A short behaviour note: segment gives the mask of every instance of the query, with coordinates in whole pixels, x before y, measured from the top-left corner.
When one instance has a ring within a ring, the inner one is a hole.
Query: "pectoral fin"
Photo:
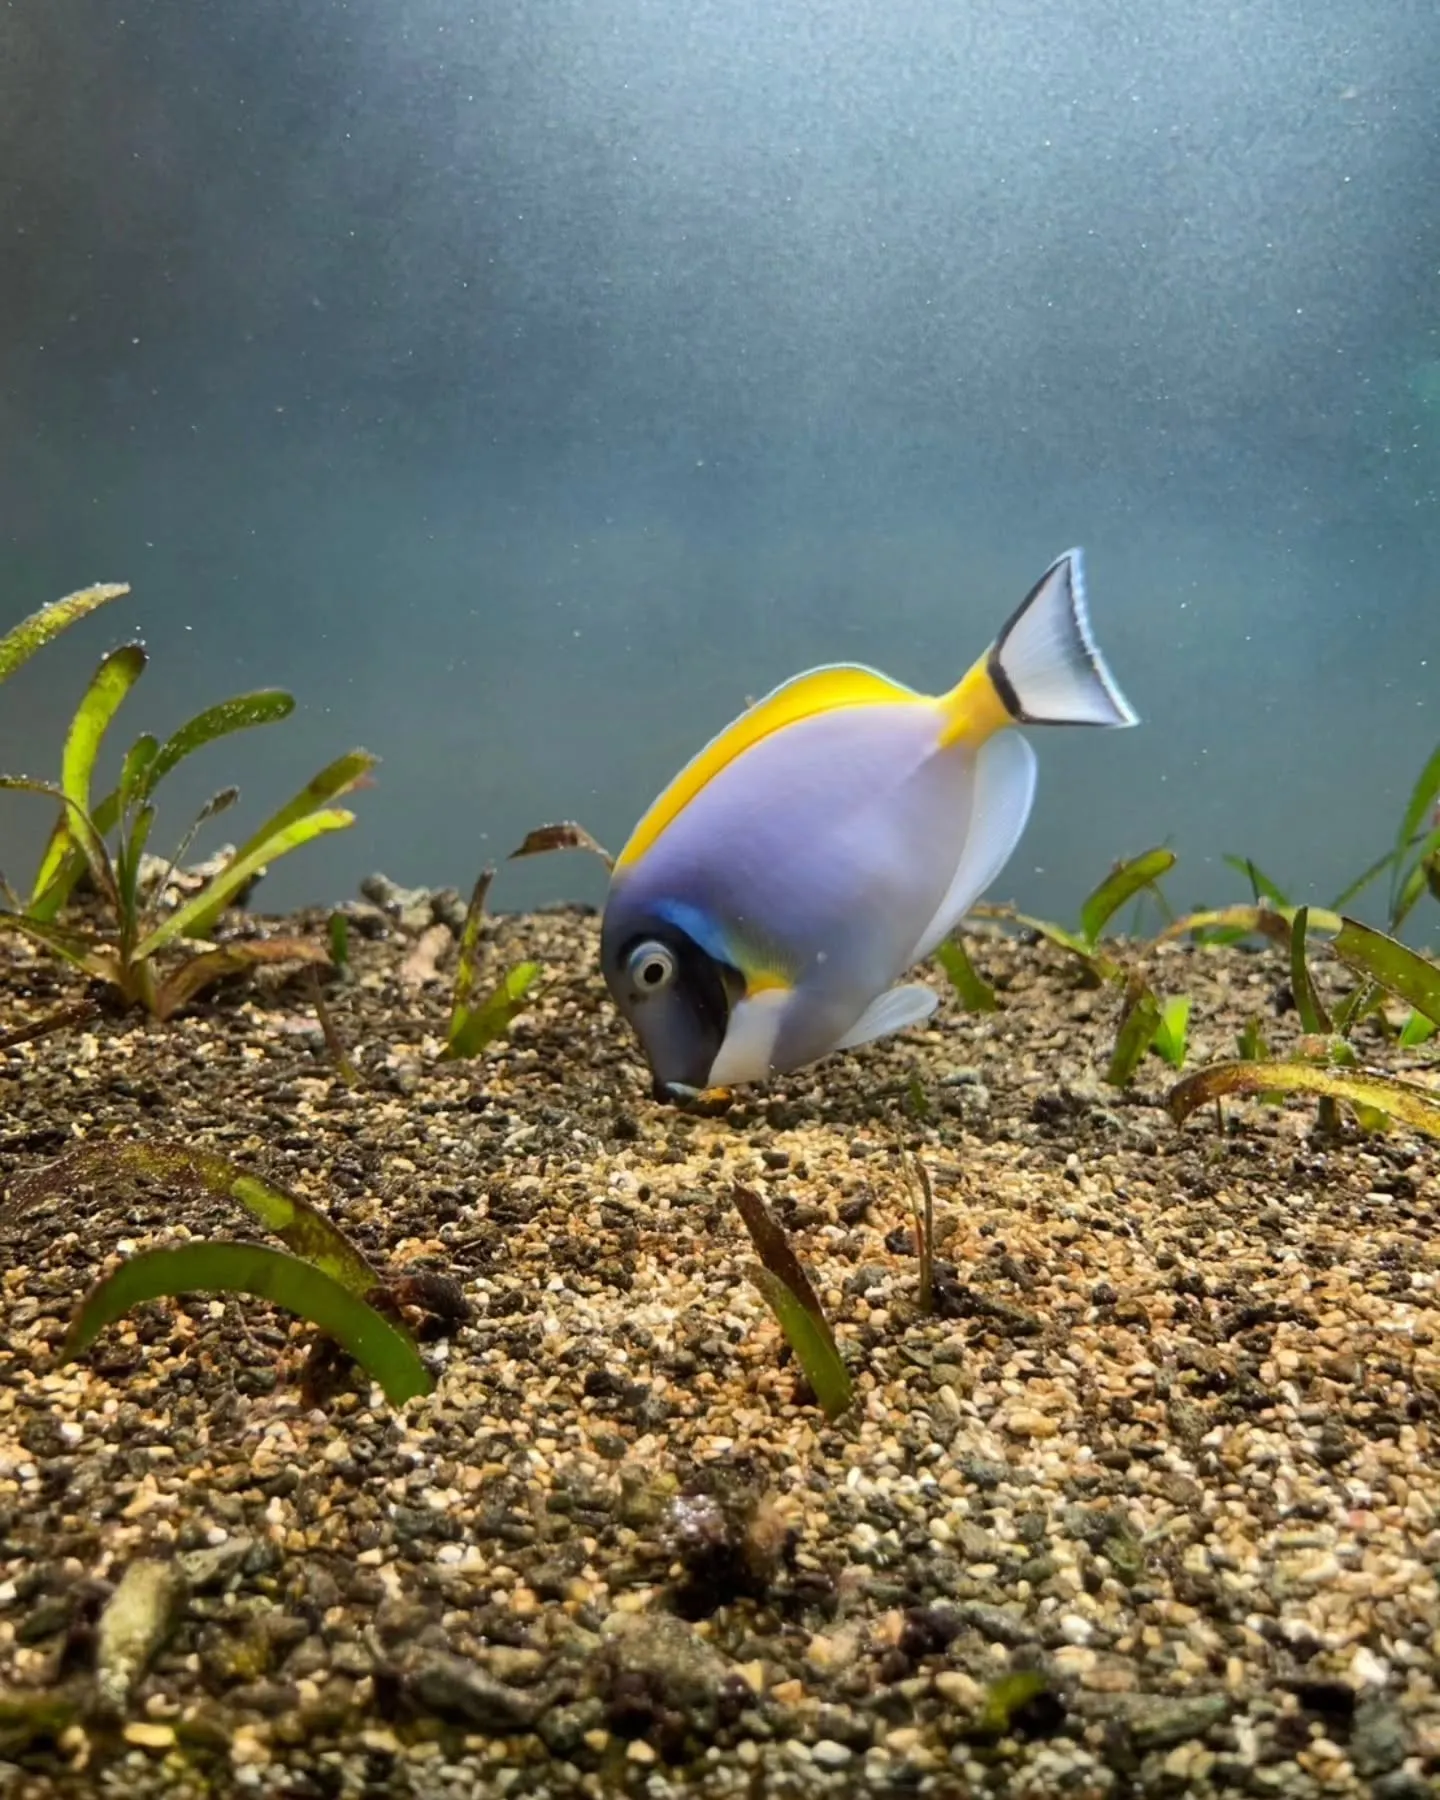
[[[834,1047],[838,1050],[854,1048],[887,1036],[930,1017],[939,1005],[938,995],[926,985],[913,984],[887,990],[868,1006],[862,1015]]]

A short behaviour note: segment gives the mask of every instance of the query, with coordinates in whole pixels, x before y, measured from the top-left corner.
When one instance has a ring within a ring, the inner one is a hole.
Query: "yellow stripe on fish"
[[[789,680],[753,705],[694,756],[644,814],[616,861],[617,871],[639,861],[670,824],[715,776],[753,745],[788,726],[809,717],[844,707],[908,701],[924,703],[926,698],[872,670],[856,665],[823,666]]]
[[[847,707],[899,703],[936,708],[941,747],[962,740],[975,745],[1013,720],[982,656],[950,693],[940,698],[924,695],[861,665],[828,665],[795,677],[761,699],[706,745],[684,768],[644,814],[616,861],[617,871],[639,861],[698,793],[730,763],[767,737],[806,718]]]

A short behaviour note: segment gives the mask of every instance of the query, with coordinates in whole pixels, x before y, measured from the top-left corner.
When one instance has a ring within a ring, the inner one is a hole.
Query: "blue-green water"
[[[1422,0],[1137,7],[1100,0],[918,5],[915,0],[495,0],[491,5],[52,3],[0,15],[0,624],[92,579],[129,579],[135,594],[32,663],[3,693],[0,767],[53,774],[65,716],[99,652],[133,627],[153,653],[127,722],[161,729],[239,687],[291,686],[301,712],[176,776],[172,830],[211,788],[241,782],[247,827],[338,750],[361,742],[384,758],[355,830],[295,858],[261,892],[276,905],[342,895],[376,865],[406,881],[462,884],[539,820],[576,816],[613,846],[680,761],[749,697],[813,662],[857,658],[924,686],[953,680],[1056,552],[1086,545],[1096,632],[1145,726],[1128,734],[1041,733],[1041,785],[1030,832],[997,891],[1064,915],[1113,857],[1168,838],[1181,853],[1177,901],[1240,895],[1219,854],[1241,849],[1321,899],[1385,842],[1412,775],[1440,733],[1440,15]],[[497,904],[598,893],[596,870],[568,858],[507,873]],[[0,868],[21,873],[47,821],[21,799],[0,810]]]

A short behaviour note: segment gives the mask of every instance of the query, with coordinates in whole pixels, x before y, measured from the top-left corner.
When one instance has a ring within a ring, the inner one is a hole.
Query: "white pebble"
[[[1094,1628],[1090,1622],[1079,1615],[1071,1613],[1063,1616],[1059,1622],[1061,1632],[1067,1642],[1076,1646],[1084,1646],[1090,1643],[1094,1634]]]
[[[823,1768],[838,1769],[849,1764],[853,1758],[853,1753],[848,1747],[834,1740],[820,1739],[811,1748],[811,1759]]]

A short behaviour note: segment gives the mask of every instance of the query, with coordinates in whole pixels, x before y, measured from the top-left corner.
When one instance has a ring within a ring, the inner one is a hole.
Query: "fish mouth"
[[[653,1085],[653,1096],[658,1102],[684,1107],[707,1106],[728,1106],[734,1097],[731,1087],[722,1085],[699,1087],[677,1081],[667,1083],[656,1079]]]

